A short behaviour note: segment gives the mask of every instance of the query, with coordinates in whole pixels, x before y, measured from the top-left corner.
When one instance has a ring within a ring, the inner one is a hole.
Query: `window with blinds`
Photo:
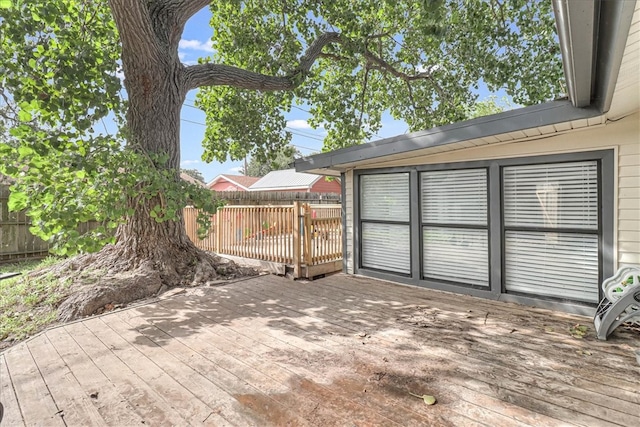
[[[421,172],[421,200],[423,251],[423,277],[479,286],[489,286],[488,218],[487,213],[487,169],[476,169]]]
[[[503,198],[505,289],[509,291],[589,302],[598,302],[599,256],[598,217],[599,213],[598,190],[598,161],[577,162],[503,167]]]
[[[360,261],[362,267],[399,273],[407,275],[411,273],[410,212],[409,173],[392,173],[388,174],[360,175],[360,192],[361,252]]]

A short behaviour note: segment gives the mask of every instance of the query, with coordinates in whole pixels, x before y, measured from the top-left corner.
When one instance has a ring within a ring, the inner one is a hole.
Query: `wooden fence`
[[[232,195],[256,203],[267,201],[276,202],[271,205],[229,205],[219,210],[218,214],[213,216],[211,231],[203,240],[198,237],[197,212],[194,208],[185,208],[183,212],[186,231],[191,240],[201,249],[214,252],[292,266],[296,277],[309,277],[342,269],[342,229],[340,205],[324,203],[336,198],[336,194],[304,193],[269,193],[225,192],[217,196]],[[11,262],[34,257],[43,257],[48,254],[49,244],[29,232],[31,223],[25,212],[8,212],[9,186],[0,185],[0,262]],[[82,231],[87,231],[97,224],[82,224]],[[312,204],[300,202],[300,198],[311,200]],[[289,204],[279,205],[278,200]]]
[[[196,221],[197,211],[193,208],[185,208],[184,215],[187,233],[193,242],[202,249],[218,253],[291,266],[296,277],[312,277],[316,275],[340,270],[342,258],[342,226],[340,205],[312,205],[295,202],[291,206],[224,206],[212,219],[212,226],[208,236],[203,239],[198,238]]]
[[[33,235],[29,230],[31,223],[29,219],[24,211],[16,212],[10,212],[7,205],[9,196],[9,186],[0,185],[0,263],[16,261],[29,258],[45,257],[48,253],[49,247],[48,243]]]
[[[341,194],[337,193],[318,193],[275,191],[254,191],[250,192],[246,191],[229,191],[227,192],[213,192],[216,198],[225,201],[225,205],[248,205],[252,206],[259,205],[291,205],[295,202],[307,203],[315,205],[324,204],[341,204]]]

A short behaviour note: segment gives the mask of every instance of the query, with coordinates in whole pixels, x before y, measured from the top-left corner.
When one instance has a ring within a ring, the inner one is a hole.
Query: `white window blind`
[[[597,229],[598,221],[598,201],[597,162],[577,162],[545,165],[529,165],[504,168],[504,217],[506,226],[523,226],[553,228]]]
[[[362,246],[361,263],[363,267],[378,269],[406,274],[410,273],[411,266],[410,257],[410,225],[375,223],[370,223],[362,222]]]
[[[505,238],[505,286],[507,291],[520,292],[588,302],[597,302],[599,274],[598,255],[598,171],[597,161],[505,167],[503,171],[503,187]]]
[[[423,232],[423,261],[424,275],[431,278],[483,286],[488,286],[489,282],[488,255],[488,234],[487,230],[445,228],[441,227],[424,227]]]
[[[481,225],[487,225],[487,181],[485,169],[470,169],[466,170],[436,171],[422,173],[422,220],[426,223]]]
[[[360,178],[361,219],[366,220],[395,221],[409,221],[409,173],[398,173],[396,174],[385,174],[363,175]]]
[[[506,231],[505,240],[505,281],[507,290],[566,299],[598,303],[598,235],[590,235],[559,233],[552,232],[546,233]]]
[[[421,173],[421,201],[423,228],[423,276],[429,278],[482,286],[489,286],[487,211],[487,169],[468,169],[466,170],[431,171]]]
[[[410,212],[409,173],[392,173],[388,174],[360,175],[360,203],[361,232],[361,267],[369,268],[405,274],[410,274],[411,270],[410,250],[411,246],[409,218]]]

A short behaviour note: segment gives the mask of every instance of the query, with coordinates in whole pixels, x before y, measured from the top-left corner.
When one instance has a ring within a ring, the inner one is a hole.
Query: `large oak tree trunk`
[[[135,63],[130,65],[126,85],[129,98],[129,108],[127,114],[128,147],[145,156],[162,154],[167,157],[166,163],[156,162],[155,168],[170,170],[175,176],[175,181],[179,180],[180,154],[179,138],[180,128],[180,110],[186,94],[180,78],[180,70],[177,65],[170,68],[164,67],[142,67]],[[149,200],[137,197],[130,198],[128,202],[133,213],[119,229],[117,234],[118,244],[127,258],[148,259],[162,258],[165,252],[171,249],[178,250],[189,250],[193,246],[186,234],[181,214],[178,221],[157,222],[150,214],[155,205],[163,206],[164,200],[158,196]]]
[[[127,141],[129,148],[155,162],[155,167],[173,174],[175,181],[179,180],[180,152],[180,111],[189,87],[189,79],[178,57],[177,49],[183,25],[190,15],[206,4],[204,0],[186,2],[167,0],[146,1],[140,0],[110,0],[110,5],[119,31],[122,44],[122,61],[129,104],[127,115]],[[187,236],[181,211],[177,220],[158,221],[150,215],[156,205],[165,206],[162,191],[154,197],[132,197],[127,201],[133,214],[118,228],[116,244],[108,246],[96,254],[88,255],[69,262],[67,270],[75,271],[88,267],[101,272],[98,283],[66,300],[59,309],[61,321],[97,313],[107,307],[151,296],[167,288],[180,285],[193,285],[210,283],[220,277],[229,278],[256,273],[198,249]],[[159,161],[158,154],[166,158]]]

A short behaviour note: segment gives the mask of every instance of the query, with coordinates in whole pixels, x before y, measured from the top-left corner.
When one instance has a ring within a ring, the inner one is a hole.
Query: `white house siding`
[[[346,254],[344,254],[346,261],[346,265],[347,273],[352,274],[354,273],[354,250],[353,252],[354,244],[353,234],[354,216],[353,199],[354,195],[353,186],[354,180],[352,171],[348,171],[345,175],[345,181],[346,189],[345,193],[346,213]]]
[[[613,226],[617,231],[614,244],[617,248],[614,259],[618,266],[629,265],[640,265],[640,114],[636,113],[607,124],[584,128],[556,136],[521,142],[498,143],[419,157],[367,165],[366,169],[432,164],[519,157],[610,149],[618,150],[617,165],[618,175],[616,180],[617,208]],[[347,273],[353,273],[354,263],[353,255],[354,249],[353,233],[354,227],[353,172],[347,172]]]

